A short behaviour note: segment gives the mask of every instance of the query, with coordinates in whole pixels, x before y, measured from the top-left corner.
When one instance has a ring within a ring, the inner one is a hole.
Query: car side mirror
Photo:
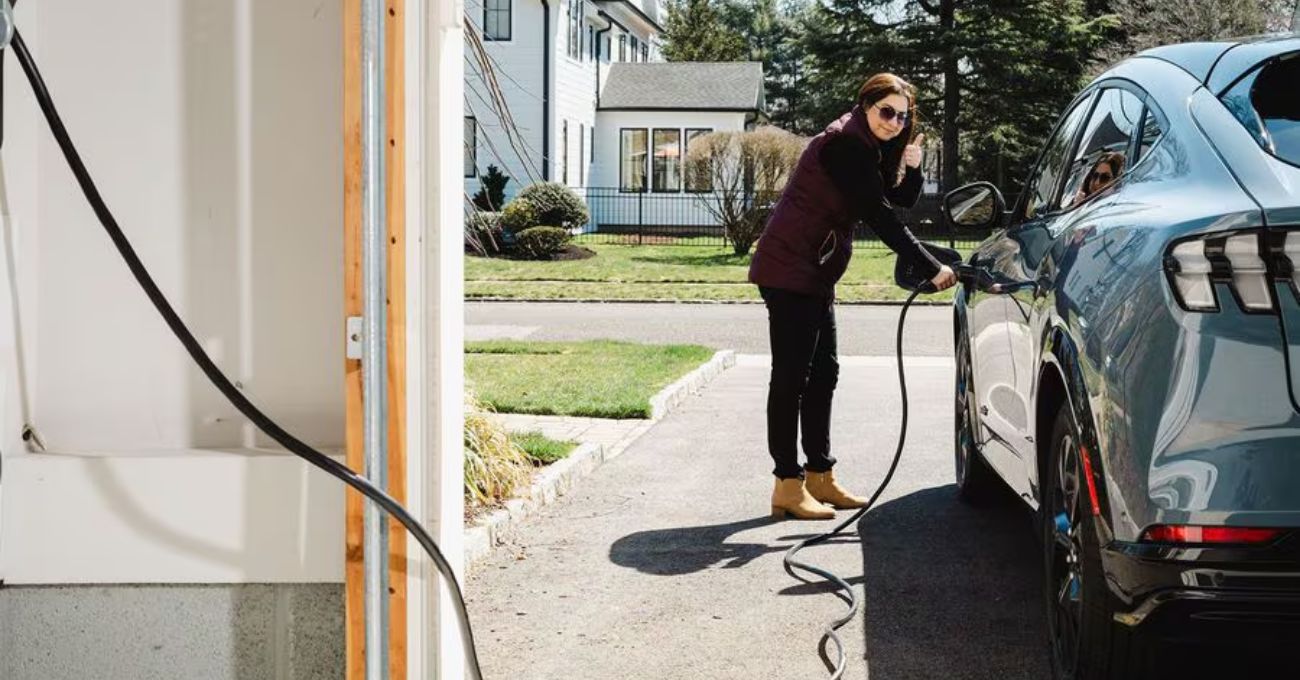
[[[989,182],[977,182],[956,189],[945,195],[943,202],[943,212],[948,222],[956,227],[970,229],[979,229],[995,227],[1000,222],[1005,211],[1005,201],[999,190]]]

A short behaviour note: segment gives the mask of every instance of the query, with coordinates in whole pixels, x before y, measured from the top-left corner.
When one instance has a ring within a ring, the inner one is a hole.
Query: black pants
[[[835,320],[832,299],[810,296],[784,290],[759,287],[768,311],[772,366],[767,406],[767,427],[769,452],[774,462],[774,475],[781,478],[802,478],[805,470],[821,473],[830,470],[836,459],[831,455],[829,437],[832,399],[839,373]],[[797,436],[802,424],[802,445],[808,463],[801,469],[798,460]]]

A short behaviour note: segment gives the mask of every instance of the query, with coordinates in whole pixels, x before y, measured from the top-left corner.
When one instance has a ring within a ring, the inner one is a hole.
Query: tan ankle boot
[[[830,508],[815,500],[804,487],[804,481],[797,478],[786,479],[776,478],[771,504],[772,515],[773,519],[782,519],[788,514],[798,519],[830,519],[834,517],[834,511]]]
[[[807,471],[806,476],[806,487],[809,494],[818,501],[838,509],[846,509],[859,508],[866,505],[867,499],[849,493],[846,489],[836,482],[832,471],[820,472]]]

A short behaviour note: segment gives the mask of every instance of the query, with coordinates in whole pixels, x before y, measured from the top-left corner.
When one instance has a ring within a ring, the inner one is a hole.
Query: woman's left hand
[[[920,134],[914,139],[913,143],[906,146],[904,152],[903,156],[905,164],[909,167],[915,168],[920,166],[922,159],[922,145],[924,141],[925,134]]]

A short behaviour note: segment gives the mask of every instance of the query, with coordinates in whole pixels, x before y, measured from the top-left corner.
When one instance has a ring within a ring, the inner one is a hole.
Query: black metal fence
[[[583,189],[591,220],[574,241],[589,244],[704,245],[728,246],[722,224],[709,204],[717,205],[720,197],[713,193],[638,193],[603,187]],[[923,194],[913,208],[896,208],[901,219],[919,239],[962,247],[970,247],[988,237],[987,231],[951,230],[941,214],[941,194]],[[868,227],[860,226],[855,233],[855,243],[860,247],[886,247]],[[775,202],[777,195],[749,197],[748,201],[769,205]]]

